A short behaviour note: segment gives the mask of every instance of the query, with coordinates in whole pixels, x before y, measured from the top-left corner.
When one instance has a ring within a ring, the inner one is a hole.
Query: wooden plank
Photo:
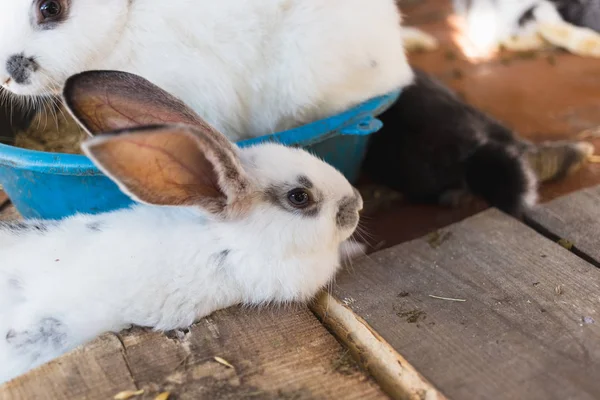
[[[72,399],[103,400],[112,399],[115,393],[136,387],[130,374],[125,360],[123,356],[123,348],[118,338],[114,335],[109,334],[101,337],[83,348],[78,348],[59,360],[44,365],[17,379],[0,386],[0,399],[7,400],[56,399]]]
[[[528,216],[530,224],[554,239],[565,239],[565,244],[572,244],[575,252],[584,255],[587,260],[593,262],[596,266],[600,265],[600,186],[595,187],[573,193],[556,199],[530,212]]]
[[[336,299],[357,314],[390,345],[450,399],[600,399],[600,270],[522,224],[495,210],[490,210],[449,227],[442,232],[409,242],[358,260],[352,268],[337,277],[333,294]]]
[[[295,309],[281,310],[268,309],[252,311],[236,308],[221,311],[195,325],[188,333],[179,332],[170,339],[158,334],[132,335],[123,338],[131,371],[138,385],[154,390],[176,392],[179,399],[232,399],[247,398],[282,399],[343,398],[354,399],[371,398],[375,399],[386,397],[375,384],[359,371],[347,353],[323,327],[307,309],[299,307]],[[219,357],[230,363],[234,368],[229,368],[215,361],[214,357]]]
[[[344,302],[339,301],[326,292],[322,292],[311,304],[313,311],[321,320],[348,348],[356,359],[360,360],[361,364],[377,381],[386,392],[395,399],[424,400],[446,400],[445,396],[440,392],[416,370],[413,366],[392,347],[359,316],[353,312]]]
[[[0,399],[17,399],[13,393],[27,393],[30,399],[39,398],[50,399],[108,399],[124,388],[129,390],[144,389],[144,394],[134,399],[152,399],[161,392],[169,391],[174,399],[383,399],[388,398],[370,377],[361,371],[344,348],[327,331],[307,308],[298,306],[289,308],[253,310],[241,308],[232,308],[214,313],[211,317],[201,320],[188,331],[171,332],[166,335],[137,328],[120,336],[124,355],[121,359],[106,358],[97,362],[99,370],[108,371],[120,368],[119,378],[112,384],[108,381],[101,396],[95,396],[96,386],[89,385],[84,376],[60,374],[58,370],[72,370],[74,363],[80,364],[78,357],[89,357],[91,363],[97,355],[86,346],[77,353],[72,353],[50,364],[42,370],[36,370],[10,383],[9,390],[0,387]],[[49,393],[47,388],[49,381],[55,386],[68,386],[69,390]],[[219,357],[231,364],[231,368],[216,361],[214,357]],[[129,386],[123,384],[126,379],[130,382]],[[125,364],[128,370],[122,370]]]

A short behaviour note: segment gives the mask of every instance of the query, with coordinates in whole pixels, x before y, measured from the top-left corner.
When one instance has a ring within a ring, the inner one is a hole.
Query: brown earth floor
[[[600,60],[583,58],[560,51],[554,51],[532,55],[503,55],[485,62],[470,62],[462,53],[455,40],[458,31],[454,27],[450,0],[400,0],[400,4],[405,17],[405,25],[418,27],[435,36],[440,42],[440,48],[433,52],[409,54],[411,63],[436,76],[463,95],[467,101],[512,127],[523,136],[534,141],[574,138],[579,132],[600,126]],[[370,243],[378,248],[387,247],[415,238],[464,218],[486,207],[482,204],[469,206],[459,209],[449,209],[440,207],[397,204],[391,208],[364,219],[362,225],[368,233]],[[541,201],[545,202],[559,196],[582,188],[600,184],[600,164],[591,164],[560,182],[544,185],[541,189]],[[0,209],[5,198],[0,190]],[[600,146],[600,138],[594,141],[596,146]]]
[[[485,62],[473,62],[466,58],[455,41],[458,34],[449,0],[400,0],[400,5],[405,17],[405,25],[418,27],[437,38],[440,43],[439,49],[431,52],[409,54],[411,64],[431,73],[463,95],[466,101],[482,109],[514,129],[523,136],[533,141],[571,139],[584,130],[600,127],[600,59],[588,59],[557,51],[534,54],[504,54]],[[475,213],[486,206],[480,205],[451,210],[446,208],[431,206],[398,205],[379,213],[363,222],[364,227],[371,235],[369,242],[380,247],[387,247],[425,234]],[[589,164],[581,170],[559,182],[542,185],[540,201],[545,202],[562,195],[582,188],[600,184],[600,164]],[[598,149],[600,154],[600,138],[591,141]]]

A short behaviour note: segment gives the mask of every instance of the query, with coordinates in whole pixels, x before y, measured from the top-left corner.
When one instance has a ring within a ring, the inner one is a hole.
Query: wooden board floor
[[[170,392],[170,399],[236,399],[384,399],[388,398],[371,378],[362,372],[350,355],[326,330],[305,306],[287,309],[252,311],[234,308],[217,312],[185,331],[171,332],[166,335],[139,329],[119,335],[107,334],[92,343],[1,387],[0,398],[29,400],[38,399],[73,399],[106,400],[124,391],[145,391],[135,399],[152,399],[161,393]]]
[[[145,390],[141,398],[152,398],[164,390],[172,393],[172,399],[255,398],[333,399],[340,398],[455,399],[600,399],[600,271],[598,201],[600,193],[599,185],[556,199],[527,215],[528,226],[492,208],[427,235],[355,260],[338,275],[332,293],[322,293],[311,306],[318,320],[305,307],[253,309],[232,308],[218,312],[194,325],[188,332],[161,334],[138,329],[118,336],[108,335],[1,387],[1,399],[62,398],[100,399],[123,390]],[[232,368],[215,361],[221,356]]]
[[[566,241],[567,245],[572,246],[572,250],[596,266],[600,266],[600,190],[597,186],[579,192],[573,195],[555,199],[544,207],[533,211],[529,216],[529,223],[533,225],[539,230],[556,239]]]
[[[414,367],[451,399],[596,399],[600,398],[600,302],[600,270],[532,229],[495,210],[489,210],[448,227],[437,233],[371,255],[338,277],[333,295],[361,317]]]

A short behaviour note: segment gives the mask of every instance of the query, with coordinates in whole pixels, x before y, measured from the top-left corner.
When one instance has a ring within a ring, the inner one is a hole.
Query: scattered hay
[[[576,172],[595,157],[594,154],[595,149],[592,143],[581,141],[560,140],[543,142],[535,145],[525,153],[530,166],[538,178],[541,183],[549,182],[559,180]]]
[[[167,400],[169,398],[170,394],[170,392],[163,392],[156,396],[154,400]]]
[[[215,355],[214,360],[217,362],[227,367],[228,368],[234,369],[234,366],[224,359],[220,357],[216,356]]]
[[[441,245],[452,237],[452,232],[445,231],[434,231],[427,236],[427,241],[430,246],[430,247],[435,249],[441,246]]]
[[[558,295],[562,295],[563,293],[563,285],[559,285],[555,287],[555,294]]]
[[[143,394],[144,390],[142,388],[141,390],[133,391],[129,390],[120,392],[113,397],[114,400],[127,400],[133,397],[139,396]]]
[[[25,123],[20,127],[12,127],[15,131],[13,135],[1,138],[2,143],[21,148],[39,151],[73,154],[82,154],[81,147],[81,142],[87,137],[87,133],[80,126],[71,116],[65,108],[57,100],[56,104],[48,105],[37,110],[29,123]]]
[[[566,249],[570,251],[571,251],[574,246],[574,244],[570,241],[566,239],[560,239],[556,242],[560,245]]]
[[[466,302],[466,299],[462,299],[456,298],[445,297],[433,295],[427,295],[432,298],[446,301],[461,302]]]

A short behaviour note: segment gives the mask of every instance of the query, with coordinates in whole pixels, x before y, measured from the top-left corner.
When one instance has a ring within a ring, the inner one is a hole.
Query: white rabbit
[[[340,112],[360,102],[410,84],[413,75],[404,54],[400,15],[394,0],[169,0],[104,0],[0,0],[0,82],[5,89],[20,95],[41,95],[59,91],[68,76],[87,70],[122,70],[142,76],[181,99],[213,126],[232,140],[268,134],[287,129]]]
[[[78,215],[59,221],[28,221],[0,225],[0,236],[17,238],[6,245],[0,240],[0,382],[5,382],[107,331],[119,331],[133,324],[163,330],[182,328],[218,309],[240,303],[251,304],[277,303],[308,300],[333,277],[340,264],[340,247],[352,234],[357,226],[362,200],[357,190],[334,168],[303,150],[271,143],[240,149],[206,123],[191,114],[192,124],[169,124],[132,127],[95,136],[82,144],[84,151],[96,165],[138,203],[132,207],[96,215]],[[91,110],[100,122],[110,120],[113,114],[93,107],[97,91],[87,89],[91,82],[104,83],[124,77],[119,73],[88,72],[67,80],[65,96],[76,114],[82,109]],[[165,106],[169,100],[156,93],[149,99],[149,89],[143,79],[129,75],[130,80],[138,79],[137,92],[131,94],[126,105],[119,95],[111,96],[114,84],[101,88],[123,115],[133,109],[135,96],[158,107],[164,101],[161,118],[174,111]]]

